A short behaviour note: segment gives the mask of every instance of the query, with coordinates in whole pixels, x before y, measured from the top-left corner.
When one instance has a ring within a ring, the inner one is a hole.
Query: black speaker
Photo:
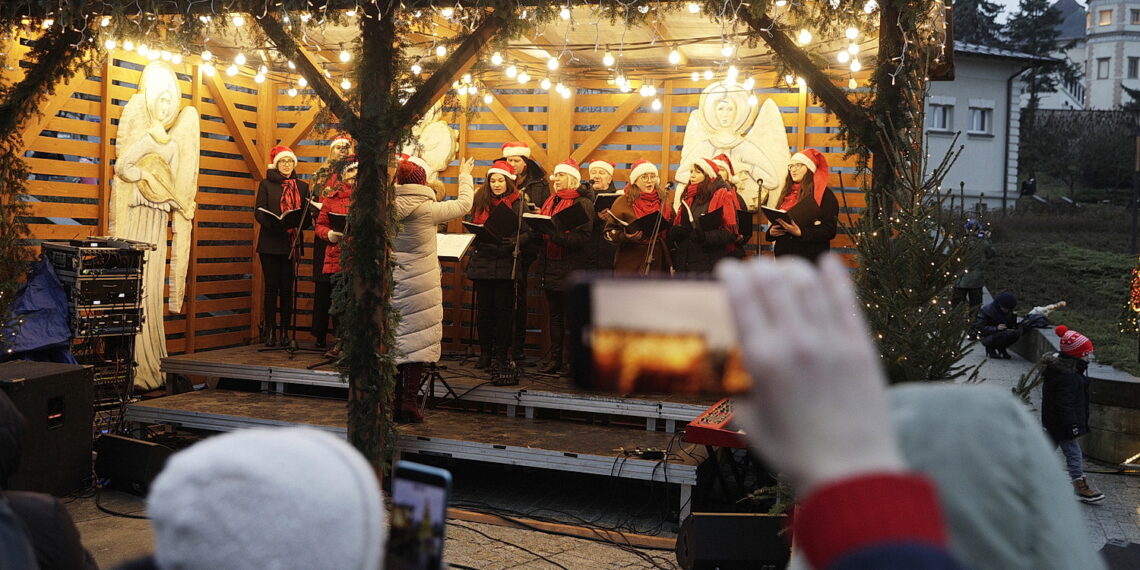
[[[93,403],[93,369],[88,366],[44,362],[13,361],[0,364],[0,386],[27,420],[28,432],[24,439],[19,468],[8,481],[8,489],[43,492],[63,496],[88,485],[91,474]]]
[[[723,570],[742,569],[756,570],[779,569],[786,567],[790,557],[790,550],[783,537],[778,535],[787,523],[786,516],[745,513],[692,513],[681,525],[676,544],[676,554],[680,566],[685,569],[719,569]]]
[[[158,444],[117,435],[101,435],[96,443],[96,460],[95,469],[99,479],[108,479],[108,487],[145,497],[151,483],[162,469],[172,452],[169,448]]]

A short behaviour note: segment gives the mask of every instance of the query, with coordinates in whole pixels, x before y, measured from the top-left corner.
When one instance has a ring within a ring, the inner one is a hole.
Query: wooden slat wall
[[[246,75],[205,77],[195,64],[177,65],[186,104],[195,104],[203,118],[199,203],[184,314],[165,316],[168,346],[172,354],[235,346],[254,340],[261,317],[260,298],[261,278],[255,252],[256,230],[252,215],[257,180],[263,176],[269,149],[279,143],[290,144],[300,160],[297,173],[308,179],[327,157],[328,142],[337,135],[336,125],[316,125],[314,101],[285,94],[288,85],[268,81],[259,85]],[[511,140],[532,140],[538,160],[548,170],[572,154],[583,162],[599,157],[618,164],[615,180],[622,185],[633,162],[643,157],[657,164],[666,178],[676,171],[689,112],[696,108],[702,84],[677,79],[666,83],[660,97],[666,108],[656,112],[636,93],[624,94],[600,81],[576,82],[577,92],[571,98],[513,85],[495,90],[493,104],[484,105],[481,94],[469,102],[477,112],[470,116],[460,112],[447,115],[460,134],[460,155],[475,157],[477,182],[499,152],[500,143]],[[59,86],[41,118],[24,132],[31,179],[31,244],[105,234],[117,119],[134,91],[146,59],[129,52],[114,51],[96,74]],[[844,159],[842,144],[836,139],[837,121],[800,89],[757,89],[758,98],[772,97],[783,111],[793,152],[809,145],[823,150],[832,166],[831,183],[847,213],[841,215],[841,227],[853,220],[865,203],[854,173],[854,159]],[[442,264],[445,310],[445,351],[465,351],[473,316],[472,291],[459,262]],[[306,258],[299,271],[298,325],[309,328],[312,305],[312,262]],[[528,349],[544,350],[542,292],[531,290]],[[456,193],[457,161],[443,174],[450,196]],[[849,256],[853,250],[844,226],[834,244]],[[28,47],[16,41],[9,50],[10,61],[21,61]],[[757,235],[749,249],[754,253],[769,249]],[[22,68],[16,66],[4,76],[12,82],[22,77]],[[757,76],[758,85],[775,84],[774,76]],[[460,231],[459,222],[453,222],[449,231]],[[312,243],[312,231],[306,231],[306,243]]]

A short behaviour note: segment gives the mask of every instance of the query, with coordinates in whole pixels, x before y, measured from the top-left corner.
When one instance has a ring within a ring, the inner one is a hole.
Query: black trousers
[[[566,293],[563,291],[544,289],[548,310],[548,326],[550,342],[550,361],[562,364],[568,360],[564,358],[565,350],[564,344],[565,338],[565,313]]]
[[[981,339],[981,343],[986,349],[997,350],[1006,349],[1017,341],[1021,334],[1015,329],[1006,329],[984,337]]]
[[[966,288],[954,287],[951,298],[952,306],[957,306],[966,301],[972,309],[976,309],[982,305],[982,288]]]
[[[527,329],[528,303],[527,284],[529,268],[534,260],[520,259],[518,270],[518,304],[514,315],[515,325],[513,329],[512,350],[512,356],[519,360],[524,354]]]
[[[516,288],[514,282],[508,279],[477,279],[472,281],[476,293],[478,312],[477,325],[481,352],[491,354],[497,362],[505,363],[512,341],[512,330],[516,324],[515,320],[516,304],[515,294]]]
[[[329,329],[329,314],[331,306],[332,283],[328,281],[314,281],[314,299],[311,330],[312,336],[318,339],[322,339],[327,336]]]
[[[290,326],[293,306],[293,292],[294,270],[293,264],[287,255],[270,254],[260,253],[259,257],[262,268],[264,285],[263,290],[263,309],[264,321],[267,327],[279,326],[284,327]],[[275,322],[275,316],[280,317]]]

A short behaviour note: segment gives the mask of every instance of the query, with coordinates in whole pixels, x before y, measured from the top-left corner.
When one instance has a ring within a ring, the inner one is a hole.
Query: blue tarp
[[[69,327],[69,313],[67,296],[50,263],[45,258],[31,264],[27,280],[19,289],[11,309],[12,319],[5,328],[15,332],[14,338],[9,339],[0,334],[0,361],[17,359],[71,363],[77,363],[71,353],[72,333]]]

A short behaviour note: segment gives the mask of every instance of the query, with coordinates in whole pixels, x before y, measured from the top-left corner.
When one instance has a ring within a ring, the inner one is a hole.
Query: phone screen
[[[441,569],[445,539],[446,514],[451,488],[451,476],[448,470],[402,461],[395,466],[392,484],[392,508],[385,568],[389,570]]]
[[[580,317],[575,332],[574,370],[576,381],[583,388],[627,394],[731,394],[745,392],[751,385],[751,379],[744,368],[730,303],[721,282],[713,280],[684,279],[609,278],[588,276],[575,285],[571,295],[574,313]]]

